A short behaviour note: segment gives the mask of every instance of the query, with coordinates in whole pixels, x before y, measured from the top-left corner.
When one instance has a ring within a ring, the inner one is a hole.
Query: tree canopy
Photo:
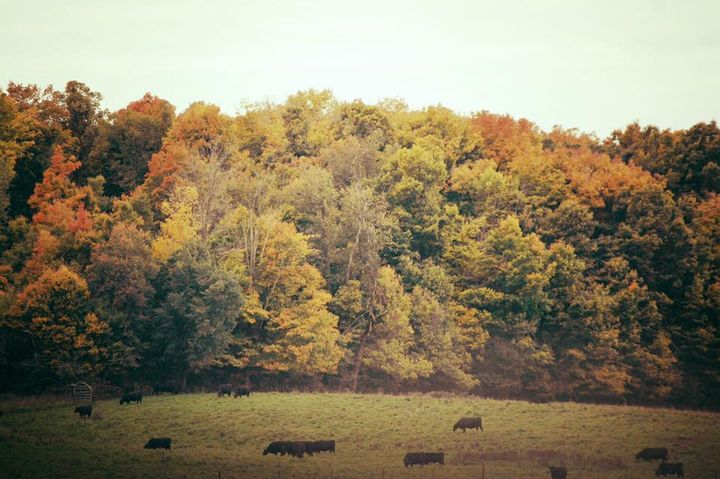
[[[40,390],[68,380],[98,378],[117,382],[171,380],[187,385],[232,377],[264,384],[330,385],[354,389],[467,391],[489,396],[720,407],[720,130],[712,120],[676,132],[633,123],[604,139],[559,127],[545,132],[529,121],[482,111],[465,117],[439,105],[413,111],[400,101],[340,102],[328,90],[298,92],[281,104],[247,105],[240,114],[227,115],[214,105],[198,102],[176,115],[174,105],[149,93],[114,113],[102,109],[102,95],[74,80],[63,90],[11,83],[0,94],[0,371],[7,379],[1,387]]]

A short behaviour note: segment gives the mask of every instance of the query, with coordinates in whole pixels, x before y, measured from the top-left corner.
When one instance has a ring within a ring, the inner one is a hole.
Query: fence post
[[[485,465],[486,464],[482,463],[482,472],[481,479],[485,479]]]

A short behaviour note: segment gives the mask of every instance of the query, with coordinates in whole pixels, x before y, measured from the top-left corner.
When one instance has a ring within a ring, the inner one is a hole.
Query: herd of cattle
[[[312,457],[315,453],[328,452],[335,453],[336,447],[335,440],[321,440],[317,441],[273,441],[263,451],[263,455],[269,454],[301,458],[307,455]],[[635,454],[635,460],[651,461],[658,460],[662,461],[655,472],[656,476],[662,476],[675,475],[684,478],[684,468],[683,463],[667,463],[668,451],[666,447],[646,448]],[[403,459],[404,467],[411,467],[416,465],[445,464],[444,452],[407,452]],[[235,387],[231,384],[218,385],[217,394],[219,398],[226,396],[241,397],[245,396],[250,397],[251,389],[247,387]],[[453,426],[453,431],[472,429],[483,431],[482,419],[478,417],[462,417]],[[152,438],[143,446],[147,449],[156,449],[171,450],[172,439],[165,437]],[[142,391],[134,391],[123,394],[120,400],[120,405],[133,403],[138,404],[142,403]],[[165,393],[178,394],[180,389],[172,385],[158,384],[153,387],[153,395]],[[567,479],[567,468],[563,466],[548,466],[552,479]],[[92,405],[76,406],[75,411],[82,419],[90,418],[92,414]]]
[[[656,476],[661,476],[676,475],[680,477],[684,477],[684,467],[683,463],[670,463],[666,462],[668,457],[668,448],[660,447],[658,448],[646,448],[642,450],[635,455],[636,460],[650,461],[659,460],[661,461],[656,471]]]
[[[314,453],[327,452],[335,453],[335,440],[321,440],[319,441],[278,441],[272,442],[263,450],[263,455],[271,454],[276,455],[288,455],[301,458],[306,454],[312,457]]]

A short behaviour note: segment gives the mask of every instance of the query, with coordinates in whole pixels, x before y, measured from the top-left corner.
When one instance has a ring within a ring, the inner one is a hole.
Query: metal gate
[[[70,391],[74,404],[92,404],[93,400],[93,387],[84,382],[72,384],[70,386]]]

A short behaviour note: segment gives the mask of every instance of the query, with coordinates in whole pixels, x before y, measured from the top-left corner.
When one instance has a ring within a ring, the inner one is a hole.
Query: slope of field
[[[117,401],[96,402],[93,421],[81,421],[68,403],[9,400],[0,402],[0,475],[4,478],[62,478],[201,477],[244,478],[482,478],[486,479],[549,477],[545,464],[567,464],[570,478],[653,478],[656,464],[634,462],[634,453],[646,446],[666,446],[670,451],[670,461],[685,462],[686,478],[715,478],[720,468],[720,414],[634,407],[585,405],[566,403],[538,404],[459,397],[359,395],[345,394],[258,393],[240,400],[208,394],[146,397],[142,404],[120,406]],[[337,443],[337,453],[298,458],[261,455],[266,443],[275,440],[313,440],[333,438]],[[403,468],[402,460],[406,451],[445,451],[446,466]],[[482,415],[486,432],[452,432],[452,424],[463,415]],[[162,452],[145,450],[142,445],[152,436],[170,436],[174,447],[163,462]]]

